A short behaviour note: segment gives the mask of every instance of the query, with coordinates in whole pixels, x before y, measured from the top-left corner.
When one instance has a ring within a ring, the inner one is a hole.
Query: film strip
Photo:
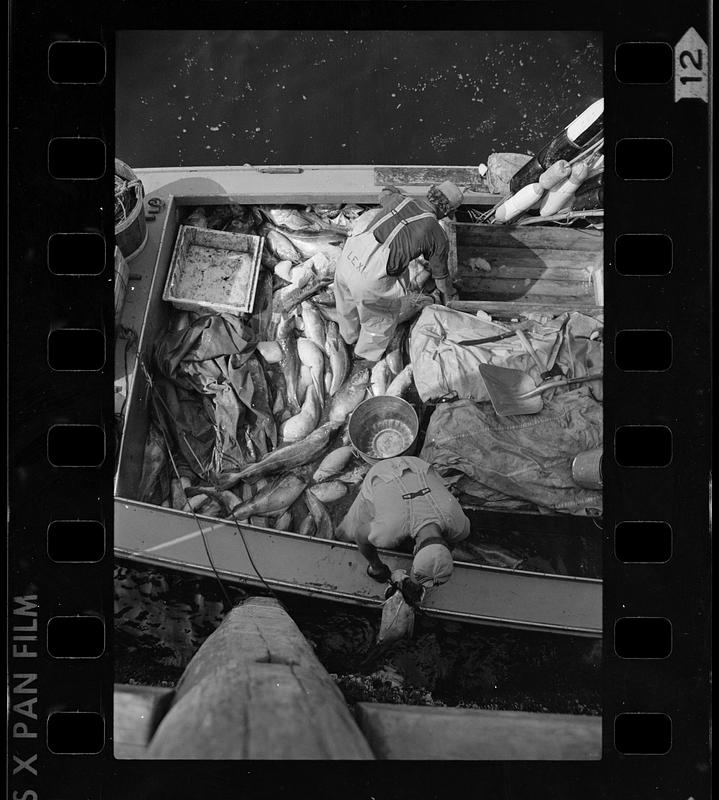
[[[605,256],[606,309],[605,440],[604,734],[602,762],[553,765],[458,765],[452,781],[500,787],[506,797],[523,797],[541,781],[554,796],[642,797],[655,793],[703,800],[709,793],[708,709],[710,514],[710,198],[710,87],[709,16],[706,4],[654,2],[603,12],[549,2],[526,14],[526,28],[542,28],[542,10],[560,9],[565,29],[601,29],[604,33],[607,149]],[[11,65],[9,385],[10,401],[9,633],[10,705],[9,787],[15,800],[69,797],[183,796],[209,774],[201,765],[116,761],[112,754],[112,495],[114,455],[112,369],[115,333],[113,194],[114,30],[137,26],[140,4],[108,4],[105,10],[57,2],[16,4]],[[445,768],[423,762],[415,766],[383,764],[343,792],[377,798],[389,795],[381,780],[401,778],[405,794],[446,790]],[[297,788],[264,764],[249,770],[225,762],[212,772],[208,783],[223,797],[241,775],[246,796],[276,796]],[[226,27],[234,17],[221,3],[211,3],[203,24],[184,13],[161,11],[152,27]],[[516,8],[492,3],[492,28],[517,28]],[[362,18],[314,7],[307,20],[325,12],[339,26],[357,27]],[[257,28],[269,23],[272,13],[257,6],[249,13]],[[331,765],[327,781],[347,781],[349,766]],[[309,770],[282,768],[303,782]],[[421,4],[429,21],[434,4]]]

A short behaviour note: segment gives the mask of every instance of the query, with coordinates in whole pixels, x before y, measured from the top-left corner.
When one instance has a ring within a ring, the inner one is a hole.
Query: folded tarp
[[[199,317],[190,326],[179,331],[169,331],[157,341],[154,350],[154,361],[161,378],[156,379],[153,400],[156,421],[168,433],[189,470],[202,477],[225,470],[239,469],[267,454],[277,443],[276,427],[269,405],[269,390],[261,363],[254,354],[251,330],[237,317],[226,313]]]
[[[490,401],[479,371],[479,364],[486,363],[522,370],[532,376],[537,384],[542,382],[539,370],[516,336],[488,344],[468,346],[458,345],[459,341],[485,338],[506,332],[510,327],[435,304],[424,309],[412,329],[410,340],[410,353],[416,390],[425,403],[444,398],[469,399],[479,402]],[[597,338],[602,328],[600,321],[579,312],[571,312],[544,323],[536,322],[525,333],[538,355],[540,361],[548,369],[556,362],[566,376],[575,377],[602,371],[603,357],[601,341]],[[601,399],[601,381],[592,381],[591,389],[597,399]]]
[[[467,400],[438,404],[430,419],[421,455],[468,502],[494,509],[527,509],[585,515],[601,514],[602,493],[578,487],[571,478],[571,462],[578,453],[600,446],[602,442],[602,407],[585,387],[572,390],[559,390],[539,414],[504,417],[497,416],[489,403],[477,404]]]

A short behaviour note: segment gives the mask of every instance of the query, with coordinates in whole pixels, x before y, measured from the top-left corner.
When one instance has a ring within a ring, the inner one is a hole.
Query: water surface
[[[117,34],[117,156],[134,167],[198,165],[277,164],[479,164],[493,151],[534,152],[602,94],[600,34],[594,32],[388,31],[127,31]]]

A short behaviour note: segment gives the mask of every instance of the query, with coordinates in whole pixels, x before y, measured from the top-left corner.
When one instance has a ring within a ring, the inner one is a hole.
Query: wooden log
[[[467,187],[475,192],[489,193],[486,181],[479,173],[477,167],[465,166],[451,166],[447,167],[427,166],[388,166],[384,167],[374,167],[374,181],[377,186],[393,185],[398,186],[416,185],[429,186],[449,180],[462,187]]]
[[[472,223],[455,223],[458,248],[469,246],[516,248],[527,247],[534,250],[539,249],[579,250],[590,252],[603,250],[603,235],[594,230],[570,229],[548,226],[516,226],[484,225]]]
[[[352,717],[341,693],[315,655],[311,647],[278,601],[271,598],[251,598],[231,611],[190,662],[177,687],[174,703],[159,725],[148,750],[150,758],[173,759],[372,759],[372,753]]]
[[[140,759],[147,758],[147,746],[157,726],[169,707],[174,694],[174,690],[157,687],[125,684],[118,684],[114,686],[113,701],[113,739],[114,757],[120,759]]]
[[[602,718],[593,716],[481,710],[419,706],[359,703],[357,707],[357,719],[378,759],[454,760],[601,760]]]

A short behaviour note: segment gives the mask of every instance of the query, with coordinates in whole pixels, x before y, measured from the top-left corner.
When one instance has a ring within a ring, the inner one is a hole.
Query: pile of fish
[[[266,453],[253,453],[248,464],[238,469],[218,471],[195,480],[173,474],[169,495],[161,504],[190,512],[331,539],[335,530],[331,506],[343,500],[342,509],[352,500],[370,466],[357,456],[349,441],[347,425],[350,414],[367,396],[388,394],[402,397],[412,385],[412,366],[406,363],[407,324],[400,324],[382,360],[371,371],[356,364],[340,334],[332,287],[334,267],[352,221],[366,209],[356,206],[317,205],[311,208],[252,206],[214,206],[209,216],[202,207],[192,211],[186,224],[263,234],[265,241],[261,281],[271,316],[270,323],[257,322],[258,337],[251,363],[264,374],[259,384],[268,388],[261,405],[270,411],[278,435]],[[156,472],[165,444],[151,425],[146,447],[141,493]],[[256,303],[254,318],[263,316]],[[237,430],[238,442],[245,435]]]

